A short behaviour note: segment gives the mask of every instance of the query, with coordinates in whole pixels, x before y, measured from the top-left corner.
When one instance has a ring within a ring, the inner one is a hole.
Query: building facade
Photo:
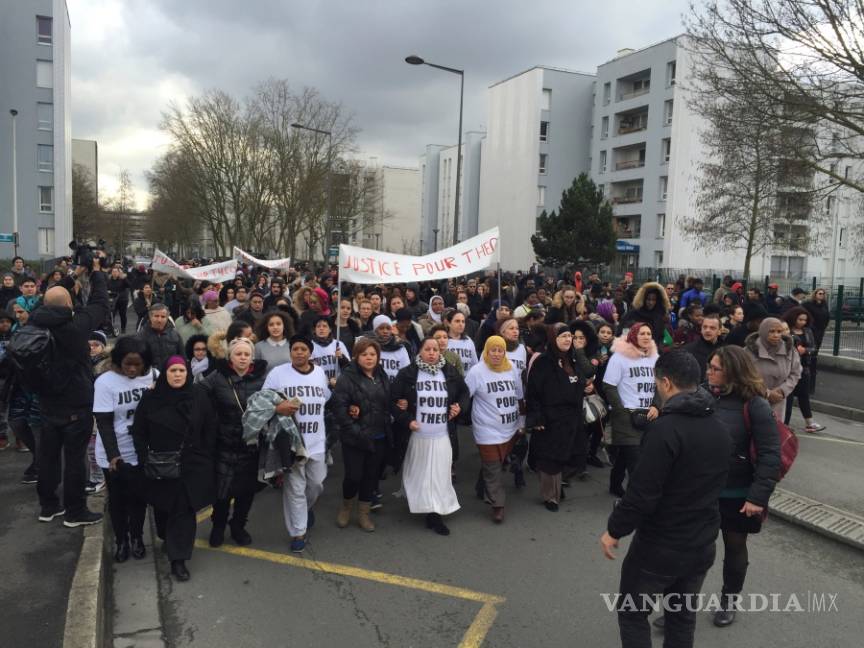
[[[420,254],[420,170],[415,168],[388,166],[369,166],[366,171],[367,188],[364,197],[363,216],[357,218],[352,229],[351,243],[362,247],[395,253],[416,255]]]
[[[547,67],[535,67],[489,87],[487,135],[482,147],[478,229],[482,231],[501,225],[501,264],[507,269],[528,268],[535,260],[530,238],[536,231],[536,219],[542,211],[557,210],[562,193],[579,174],[588,172],[590,165],[591,119],[594,82],[594,75]]]
[[[84,172],[95,193],[98,197],[98,143],[94,140],[73,139],[71,140],[72,152],[72,168],[78,167]]]
[[[71,167],[72,163],[70,93],[70,22],[65,0],[35,0],[27,2],[0,0],[0,126],[0,232],[13,233],[16,212],[20,255],[31,261],[68,254],[68,244],[72,237]],[[0,258],[12,258],[12,243],[0,243]],[[13,151],[13,128],[15,144]]]
[[[434,240],[436,236],[434,230],[438,229],[439,217],[439,172],[441,151],[447,148],[446,146],[430,144],[426,146],[424,153],[419,157],[418,164],[420,176],[420,244],[421,254],[427,254],[434,251]]]

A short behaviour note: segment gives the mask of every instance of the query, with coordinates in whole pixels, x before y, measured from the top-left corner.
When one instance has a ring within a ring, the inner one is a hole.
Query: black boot
[[[184,582],[189,580],[191,575],[185,565],[185,561],[181,560],[173,560],[171,563],[171,574],[180,582]]]
[[[444,524],[443,519],[440,514],[432,513],[426,515],[426,527],[434,531],[440,535],[446,536],[450,534],[449,528]]]
[[[224,543],[225,531],[225,525],[217,525],[214,523],[212,527],[211,532],[209,536],[209,545],[215,548],[220,546]]]
[[[130,546],[128,537],[124,537],[116,541],[116,550],[114,554],[114,561],[117,563],[124,563],[129,559],[130,553]]]
[[[233,521],[229,524],[230,528],[230,533],[231,537],[238,546],[249,546],[252,542],[252,538],[245,528],[245,524],[240,524]]]
[[[131,539],[131,549],[132,557],[137,560],[140,560],[144,558],[146,554],[146,550],[143,539],[142,537],[135,537]]]
[[[718,627],[725,627],[730,625],[734,622],[736,614],[735,605],[738,598],[738,594],[721,594],[721,609],[714,613],[713,624]]]

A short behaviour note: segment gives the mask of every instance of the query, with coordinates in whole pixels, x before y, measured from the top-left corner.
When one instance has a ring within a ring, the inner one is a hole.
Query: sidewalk
[[[23,485],[19,483],[20,477],[30,461],[30,454],[21,454],[10,448],[0,454],[0,553],[3,557],[3,576],[0,580],[0,607],[3,611],[2,638],[0,642],[3,646],[31,646],[58,647],[63,645],[67,600],[82,544],[83,533],[81,529],[70,529],[62,526],[62,517],[48,523],[37,522],[38,506],[35,485]]]

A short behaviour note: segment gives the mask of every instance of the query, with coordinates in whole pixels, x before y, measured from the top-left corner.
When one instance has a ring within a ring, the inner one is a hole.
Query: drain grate
[[[864,518],[783,489],[776,488],[770,500],[769,507],[771,512],[784,519],[801,525],[862,550],[864,550]]]

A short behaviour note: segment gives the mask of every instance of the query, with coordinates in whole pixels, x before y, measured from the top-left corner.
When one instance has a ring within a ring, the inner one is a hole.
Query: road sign
[[[14,238],[15,238],[13,233],[0,233],[0,242],[9,243],[13,243],[15,242]]]
[[[337,257],[339,253],[339,247],[337,246],[331,246],[328,251],[328,256],[333,257]]]

